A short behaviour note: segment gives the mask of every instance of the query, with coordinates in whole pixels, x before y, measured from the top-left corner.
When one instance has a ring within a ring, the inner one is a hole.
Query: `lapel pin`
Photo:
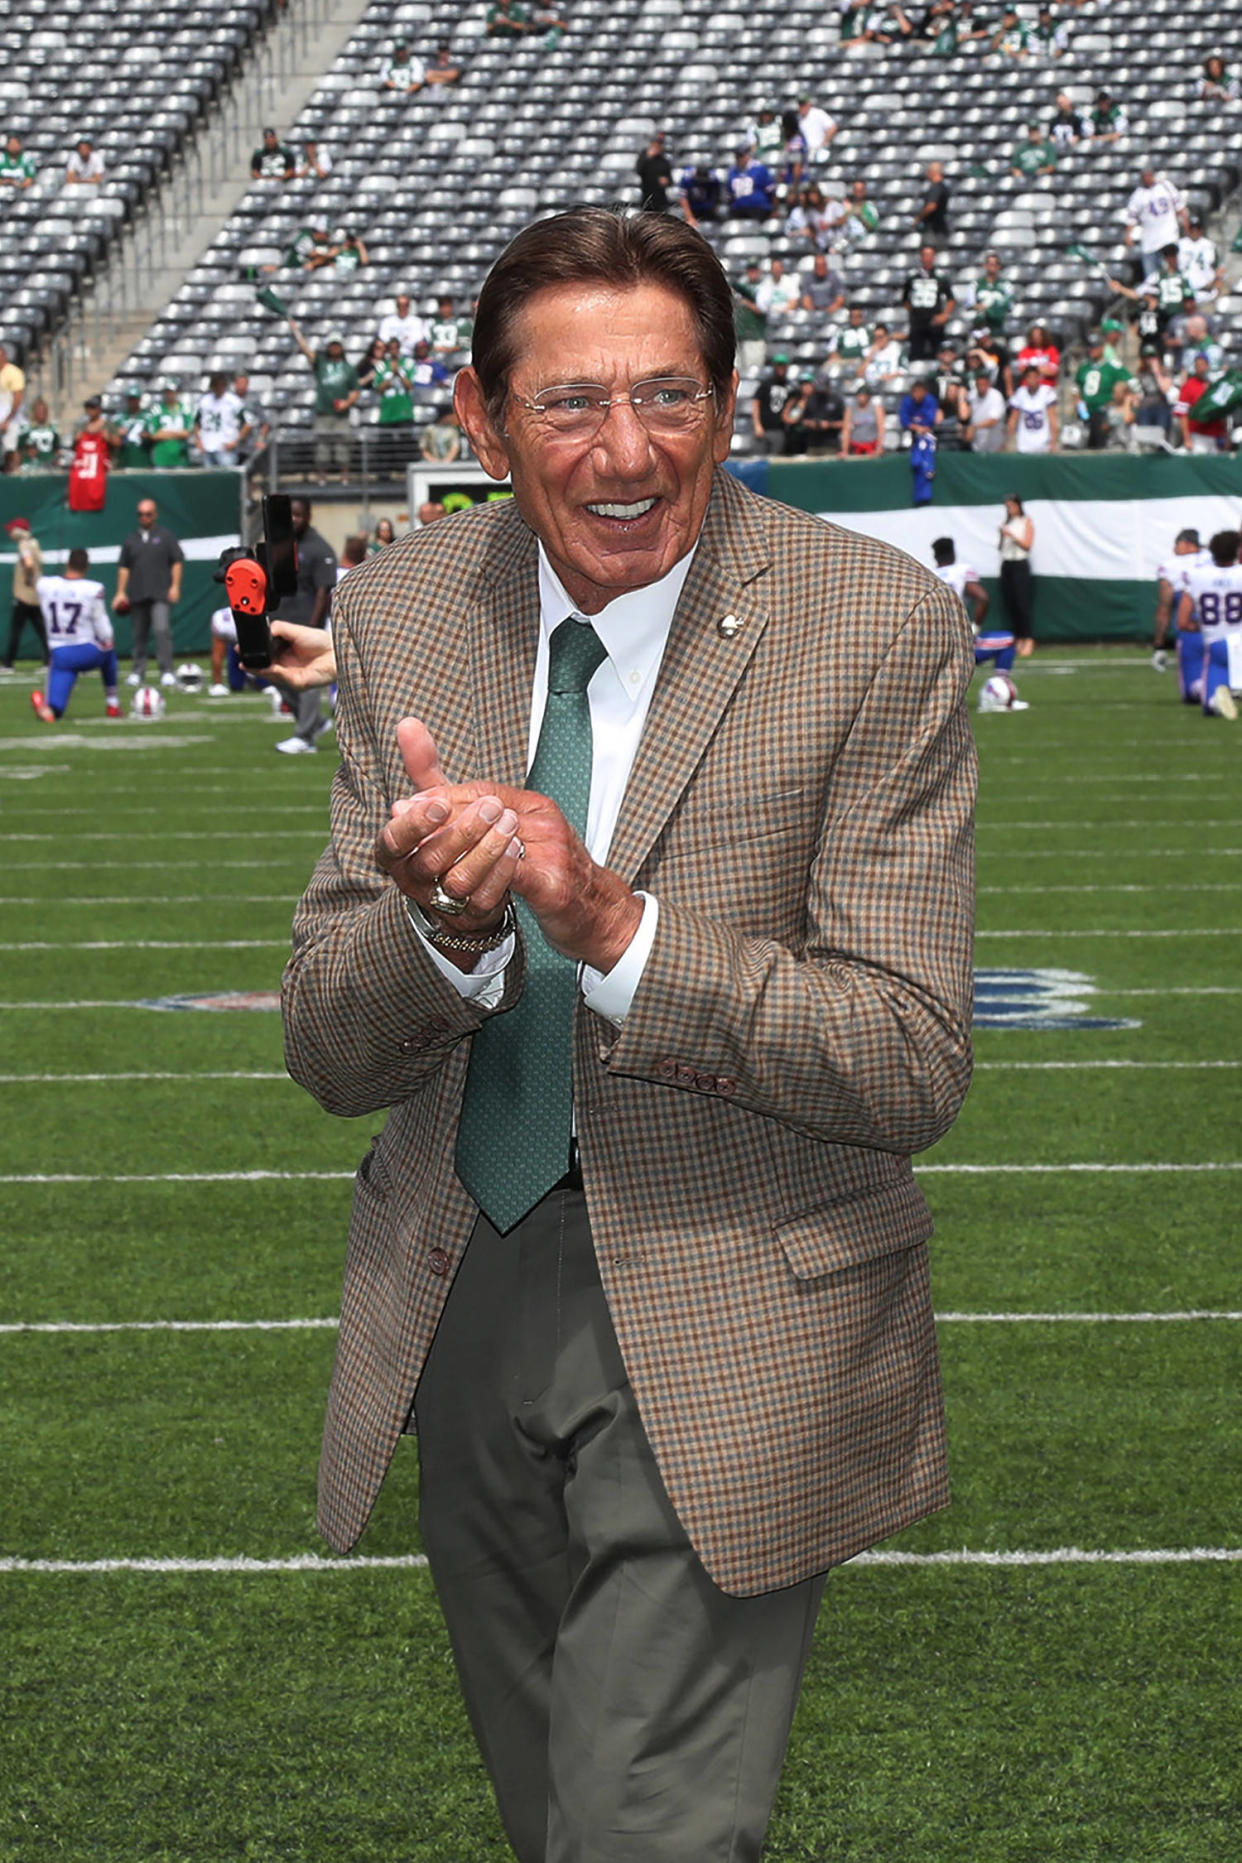
[[[742,623],[737,615],[730,613],[722,617],[717,624],[717,630],[720,636],[726,639],[731,639],[740,630]]]

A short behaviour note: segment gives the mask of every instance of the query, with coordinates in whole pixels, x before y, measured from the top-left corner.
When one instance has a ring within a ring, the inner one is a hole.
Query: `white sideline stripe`
[[[1003,820],[975,822],[977,831],[1010,832],[1016,829],[1029,830],[1093,829],[1108,830],[1136,828],[1150,830],[1153,824],[1150,818],[1129,818],[1118,820],[1094,820],[1078,818],[1052,819],[1022,819],[1013,817]],[[1207,828],[1237,828],[1236,818],[1196,818],[1193,823],[1195,831]],[[1142,854],[1147,855],[1151,850],[1142,849]]]
[[[219,839],[237,840],[236,829],[217,830],[213,829],[178,830],[170,828],[160,832],[160,841]],[[262,837],[265,841],[275,838],[323,838],[326,832],[326,804],[324,825],[299,829],[264,828]],[[0,832],[0,842],[45,842],[48,837],[46,833],[32,832]],[[127,831],[103,831],[91,828],[88,832],[92,842],[111,840],[133,841],[133,834]],[[63,866],[63,857],[61,863],[47,862],[42,864]],[[160,861],[161,868],[169,863]],[[281,806],[275,803],[274,812]]]
[[[1094,884],[1041,884],[985,885],[976,888],[979,894],[1009,895],[1024,894],[1089,894],[1106,893],[1143,894],[1167,891],[1167,883],[1159,885],[1131,883],[1098,883]],[[1179,884],[1177,892],[1228,892],[1242,889],[1241,882]],[[43,903],[42,900],[21,903]]]
[[[1209,985],[1205,986],[1153,986],[1127,987],[1123,986],[1102,988],[1093,993],[1106,997],[1143,998],[1177,996],[1231,996],[1242,994],[1242,986]]]
[[[1188,1069],[1193,1070],[1216,1069],[1234,1069],[1242,1067],[1242,1061],[1230,1059],[1220,1060],[1181,1060],[1089,1059],[1070,1061],[1047,1060],[981,1061],[975,1063],[975,1070],[1010,1071],[1073,1071],[1091,1069]]]
[[[247,1171],[123,1174],[99,1173],[46,1173],[0,1174],[0,1184],[157,1183],[207,1183],[277,1181],[341,1181],[354,1179],[354,1170],[285,1170],[257,1169]],[[1198,1173],[1242,1170],[1242,1160],[1221,1162],[1161,1162],[1107,1163],[1099,1162],[971,1164],[967,1163],[928,1164],[917,1166],[916,1175],[941,1174]]]
[[[338,1329],[340,1320],[331,1316],[274,1320],[169,1320],[74,1322],[70,1321],[0,1322],[0,1335],[31,1334],[91,1334],[161,1332],[186,1333],[217,1332],[269,1332]],[[936,1312],[936,1324],[1020,1324],[1024,1323],[1113,1324],[1214,1321],[1242,1322],[1242,1310],[1202,1310],[1111,1312]]]
[[[1203,1162],[1182,1163],[1164,1162],[1109,1163],[1098,1162],[970,1164],[924,1164],[916,1167],[916,1175],[941,1174],[981,1175],[986,1174],[1057,1174],[1198,1173],[1242,1170],[1242,1160],[1215,1163]]]
[[[278,939],[172,940],[145,940],[35,941],[0,942],[0,952],[23,953],[42,951],[178,950],[230,950],[273,948],[288,949],[289,940],[286,936]]]
[[[112,1558],[78,1561],[0,1557],[0,1573],[53,1575],[162,1574],[229,1574],[246,1575],[348,1572],[428,1569],[426,1555],[412,1554],[383,1556],[360,1555],[344,1558],[310,1554],[264,1559],[243,1556],[208,1558]],[[861,1552],[845,1563],[847,1567],[1024,1567],[1092,1565],[1175,1565],[1242,1562],[1242,1547],[1205,1547],[1137,1549],[1084,1549],[1072,1546],[1045,1550],[994,1551],[962,1549],[923,1553],[879,1550]]]
[[[1099,938],[1153,939],[1228,936],[1232,938],[1242,937],[1240,928],[1183,926],[1176,928],[1092,928],[1060,929],[1038,928],[991,930],[976,928],[976,938],[1005,939],[1035,938],[1041,940]]]
[[[1193,858],[1198,861],[1208,858],[1235,857],[1242,854],[1242,848],[1203,849],[1193,846],[1169,848],[1145,847],[1139,850],[1132,850],[1111,848],[1103,852],[1097,847],[1072,847],[1060,849],[1000,849],[988,854],[989,864],[1008,858],[1019,859],[1024,863],[1033,859],[1048,859],[1133,860],[1147,861],[1151,857],[1168,858]],[[171,863],[161,862],[161,868]]]
[[[47,871],[64,872],[63,858],[33,861],[5,861],[5,871]],[[271,869],[273,860],[213,858],[213,870]],[[76,871],[134,871],[133,861],[92,861],[74,859],[73,866]],[[202,860],[167,860],[160,858],[159,871],[183,869],[202,871]],[[134,894],[129,897],[141,900],[141,895]],[[301,858],[291,853],[289,859]]]
[[[87,1073],[0,1073],[0,1084],[43,1084],[47,1083],[86,1084],[125,1081],[166,1081],[223,1080],[290,1081],[290,1076],[281,1070],[198,1070],[184,1071],[162,1070],[158,1071],[123,1071]]]
[[[0,896],[0,906],[59,908],[65,906],[129,906],[144,908],[152,905],[169,906],[228,903],[296,905],[297,893],[291,891],[283,894],[243,895],[216,893],[209,895],[154,895],[135,892],[124,895],[70,896],[55,895],[23,896]]]

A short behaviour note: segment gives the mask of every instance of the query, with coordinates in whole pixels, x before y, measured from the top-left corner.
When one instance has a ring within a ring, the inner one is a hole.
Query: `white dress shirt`
[[[655,686],[676,605],[695,553],[693,548],[659,582],[617,597],[592,618],[579,616],[540,544],[538,558],[540,621],[527,748],[527,769],[533,761],[546,705],[550,636],[567,616],[590,620],[608,656],[594,673],[587,692],[593,735],[592,773],[585,844],[597,864],[606,861]],[[629,946],[610,972],[603,975],[585,965],[580,968],[580,983],[586,1003],[593,1010],[619,1026],[627,1015],[654,940],[658,916],[657,900],[642,893],[643,916]],[[438,968],[465,997],[491,1009],[503,995],[503,972],[514,951],[513,936],[480,958],[473,972],[463,973],[429,943],[412,915],[411,922]]]

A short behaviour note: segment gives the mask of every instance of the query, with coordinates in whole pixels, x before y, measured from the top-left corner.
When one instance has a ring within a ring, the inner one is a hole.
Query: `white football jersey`
[[[109,647],[113,644],[113,631],[108,617],[102,583],[85,578],[48,575],[39,578],[36,585],[37,595],[47,631],[49,650],[73,646],[94,645]]]
[[[1192,569],[1212,566],[1212,558],[1209,550],[1201,548],[1193,552],[1173,554],[1157,566],[1157,580],[1170,583],[1175,601],[1186,586],[1186,578]]]
[[[1042,452],[1051,449],[1051,430],[1048,414],[1049,407],[1055,405],[1057,398],[1056,390],[1044,383],[1031,390],[1019,385],[1010,398],[1009,406],[1018,412],[1016,436],[1017,452],[1022,453]]]
[[[219,638],[236,646],[237,638],[236,624],[230,607],[224,606],[211,613],[210,626],[213,637]]]
[[[1207,566],[1192,568],[1186,578],[1186,588],[1193,600],[1195,613],[1204,642],[1209,644],[1216,640],[1242,637],[1242,562],[1221,568],[1212,563]]]
[[[970,565],[960,562],[955,562],[945,565],[935,565],[933,570],[934,575],[952,589],[965,606],[965,591],[967,583],[979,581],[978,572]]]
[[[239,397],[231,390],[218,397],[208,392],[200,397],[197,408],[200,444],[206,449],[215,450],[225,445],[235,445],[239,435],[243,416],[243,405]]]

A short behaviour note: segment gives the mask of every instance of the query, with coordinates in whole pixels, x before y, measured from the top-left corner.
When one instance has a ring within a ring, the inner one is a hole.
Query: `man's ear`
[[[736,368],[732,374],[728,388],[717,404],[715,416],[715,432],[713,438],[713,459],[716,464],[722,464],[730,455],[739,379]]]
[[[495,428],[488,413],[481,385],[473,367],[465,366],[457,375],[454,390],[454,406],[457,417],[475,455],[489,476],[497,480],[505,479],[510,472],[505,438]]]

